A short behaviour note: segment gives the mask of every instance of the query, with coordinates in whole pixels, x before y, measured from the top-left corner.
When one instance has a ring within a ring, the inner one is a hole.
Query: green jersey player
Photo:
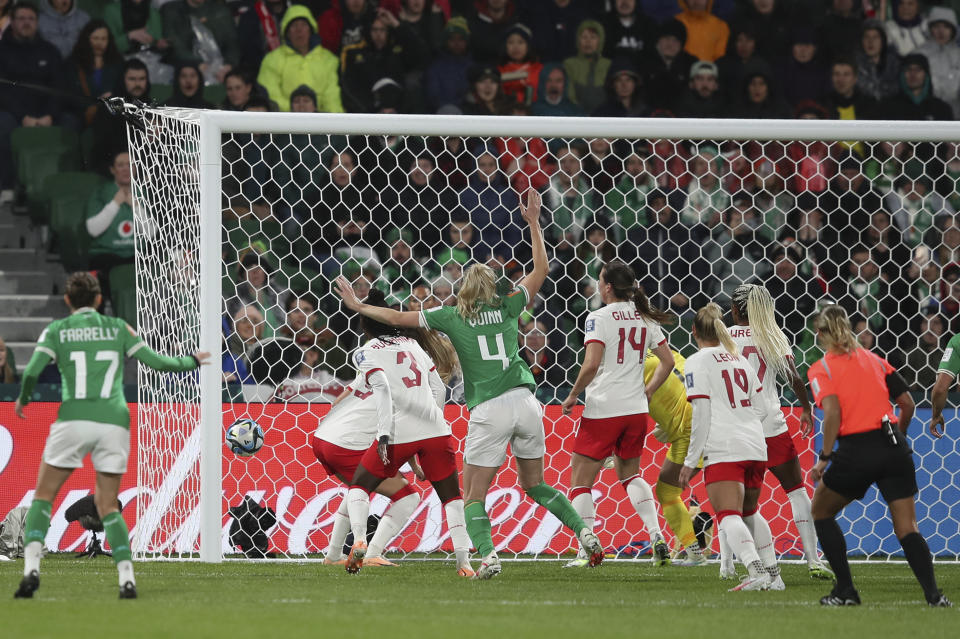
[[[932,411],[930,427],[931,432],[937,439],[943,436],[945,426],[942,411],[945,405],[950,388],[956,383],[957,377],[960,373],[960,333],[952,337],[945,350],[938,368],[938,373],[931,397]]]
[[[540,195],[531,189],[520,212],[530,228],[534,268],[519,283],[513,292],[503,297],[496,294],[494,270],[483,264],[474,264],[464,274],[455,307],[443,307],[423,312],[403,312],[361,303],[346,278],[338,278],[336,290],[348,308],[385,324],[411,328],[420,326],[446,333],[457,352],[463,374],[465,395],[470,416],[465,446],[463,476],[467,529],[472,542],[483,559],[475,578],[488,579],[500,573],[501,566],[492,541],[491,526],[485,507],[485,498],[493,479],[505,460],[508,443],[515,457],[519,481],[528,496],[546,508],[577,535],[592,566],[603,562],[603,550],[595,534],[586,526],[563,493],[543,482],[544,435],[541,406],[534,396],[535,385],[531,370],[518,354],[518,319],[525,306],[539,291],[548,273],[548,263],[540,225]]]
[[[39,586],[39,568],[42,546],[50,524],[53,500],[74,469],[82,467],[82,460],[89,453],[96,472],[95,502],[119,572],[120,598],[137,598],[128,531],[124,520],[117,507],[120,482],[127,467],[129,452],[129,412],[122,390],[122,365],[124,356],[133,357],[154,369],[173,372],[194,370],[210,356],[201,352],[186,357],[164,357],[151,350],[122,319],[102,315],[95,310],[102,300],[99,284],[90,273],[80,272],[68,276],[64,300],[72,312],[68,317],[52,322],[43,332],[25,372],[15,410],[19,418],[25,418],[24,411],[40,372],[51,360],[56,362],[62,378],[62,402],[45,444],[33,501],[25,519],[24,541],[25,553],[24,575],[15,598],[31,598]]]

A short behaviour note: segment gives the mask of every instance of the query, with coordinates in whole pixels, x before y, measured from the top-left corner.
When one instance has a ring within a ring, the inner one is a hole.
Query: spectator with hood
[[[461,109],[464,114],[471,115],[503,115],[508,112],[510,105],[510,100],[502,91],[500,74],[495,66],[478,65],[471,68],[468,74],[468,79],[471,89],[461,104]]]
[[[917,48],[914,52],[927,56],[934,93],[939,98],[949,104],[955,118],[960,116],[960,47],[957,43],[957,19],[954,10],[946,7],[932,7],[927,17],[927,23],[930,31],[931,39]]]
[[[170,99],[165,102],[165,106],[184,108],[211,109],[215,107],[203,98],[204,78],[199,66],[195,64],[183,64],[175,70],[173,93]]]
[[[474,58],[478,64],[497,64],[501,55],[501,44],[505,39],[506,33],[516,20],[514,2],[510,0],[477,0],[476,5],[476,11],[469,19],[469,30]]]
[[[889,44],[899,56],[905,57],[928,40],[928,28],[920,9],[920,0],[892,0],[893,8],[892,19],[885,21],[885,28]]]
[[[121,118],[113,117],[102,103],[98,108],[93,120],[92,127],[94,143],[92,153],[93,169],[103,174],[108,174],[108,168],[112,163],[114,157],[118,152],[127,148],[126,122]],[[120,78],[113,92],[113,96],[149,102],[151,86],[147,66],[137,58],[131,58],[125,62],[121,70]]]
[[[504,46],[504,55],[498,68],[501,75],[503,92],[518,103],[528,105],[536,101],[540,70],[544,67],[532,47],[532,31],[521,23],[516,23],[506,31]]]
[[[682,11],[675,17],[686,26],[687,36],[685,50],[696,58],[713,62],[725,54],[730,31],[729,27],[726,22],[711,13],[714,0],[677,0]]]
[[[307,7],[293,4],[284,15],[281,27],[284,43],[264,57],[257,80],[267,91],[271,100],[275,102],[281,111],[290,111],[290,95],[298,87],[305,84],[317,93],[319,111],[340,113],[344,111],[341,101],[337,58],[320,44],[320,39],[317,35],[317,24]]]
[[[953,120],[953,112],[948,104],[935,96],[927,58],[917,52],[904,57],[901,63],[900,91],[880,105],[886,118],[894,120]]]
[[[769,61],[759,53],[757,47],[758,41],[757,30],[750,23],[742,23],[735,28],[728,44],[728,53],[716,62],[719,74],[719,82],[728,103],[735,102],[739,96],[739,91],[743,84],[747,72],[758,69],[770,69]]]
[[[584,116],[583,110],[567,98],[567,76],[562,65],[551,63],[547,63],[543,68],[540,75],[537,101],[532,105],[531,114],[535,116]]]
[[[163,23],[163,31],[170,43],[169,61],[176,66],[191,63],[200,65],[201,71],[213,73],[217,83],[221,83],[227,73],[240,62],[240,51],[236,28],[232,14],[225,4],[211,0],[174,0],[163,5],[160,11]],[[224,63],[217,70],[210,70],[205,67],[210,62],[198,55],[196,34],[193,25],[194,19],[207,29],[213,37]]]
[[[473,64],[473,60],[469,52],[469,46],[471,33],[466,19],[461,16],[453,16],[444,27],[445,45],[440,54],[433,59],[426,71],[424,81],[427,106],[432,113],[442,106],[456,104],[460,102],[469,89],[467,77],[468,71]]]
[[[734,110],[735,117],[751,119],[767,119],[790,118],[790,107],[780,98],[776,95],[770,75],[766,71],[757,70],[747,74],[742,89],[740,103]]]
[[[830,6],[825,17],[818,30],[819,49],[825,60],[833,60],[842,56],[851,56],[857,48],[857,43],[861,33],[863,18],[862,8],[854,5],[861,4],[853,0],[831,0]]]
[[[144,47],[152,47],[161,50],[167,49],[169,45],[168,41],[163,38],[162,21],[158,9],[152,6],[150,0],[121,0],[117,2],[111,2],[104,7],[103,18],[108,25],[116,43],[117,48],[121,54],[135,53]]]
[[[602,56],[605,34],[603,27],[599,22],[592,20],[585,20],[577,27],[577,55],[564,60],[563,65],[569,81],[568,90],[570,100],[581,107],[587,114],[592,112],[606,100],[605,84],[611,61]]]
[[[734,34],[747,28],[754,36],[756,41],[756,53],[765,59],[773,61],[782,59],[789,54],[791,16],[790,5],[791,0],[748,0],[740,10],[736,12],[731,27]]]
[[[40,0],[39,7],[38,26],[37,30],[41,37],[55,46],[64,60],[69,57],[83,28],[90,20],[90,16],[84,11],[76,6],[76,0]]]
[[[726,112],[726,104],[718,80],[718,70],[715,63],[704,61],[699,61],[692,66],[690,74],[690,85],[679,101],[676,109],[678,117],[703,118],[712,118],[723,117]]]
[[[439,52],[443,44],[443,30],[445,22],[445,15],[440,5],[432,0],[402,0],[399,10],[395,11],[389,7],[387,2],[382,2],[381,7],[396,15],[402,28],[410,33],[412,37],[423,43],[426,49],[426,57],[432,58]]]
[[[642,97],[643,89],[641,77],[629,58],[620,57],[612,61],[606,80],[607,100],[591,114],[595,117],[641,117],[646,115],[649,110]]]
[[[635,58],[653,46],[656,23],[642,11],[637,0],[614,0],[612,9],[607,15],[603,23],[606,33],[605,44],[603,52],[604,56],[613,59],[621,56]]]
[[[644,84],[651,107],[658,109],[674,109],[677,100],[687,86],[690,68],[698,59],[683,49],[687,34],[686,27],[678,20],[673,19],[664,23],[661,27],[653,49],[644,56],[645,60],[640,66],[646,73]]]
[[[249,9],[240,15],[237,25],[238,38],[240,45],[240,66],[244,69],[253,71],[258,69],[264,56],[268,53],[280,47],[282,43],[281,25],[283,17],[289,5],[288,0],[254,0]]]
[[[896,52],[888,46],[886,31],[881,21],[871,19],[864,22],[856,54],[858,85],[861,91],[877,100],[883,100],[896,94],[899,90],[900,60]]]
[[[376,14],[377,3],[372,0],[331,0],[329,8],[321,14],[314,23],[314,31],[318,33],[322,47],[338,55],[344,47],[360,43],[364,37],[364,27],[369,24]],[[321,27],[318,32],[316,27],[318,23]]]
[[[530,27],[534,35],[534,46],[544,61],[561,61],[578,53],[577,38],[579,27],[584,20],[594,17],[597,3],[595,0],[533,0],[525,3],[525,10],[521,16],[521,21]],[[602,43],[597,55],[603,53]]]
[[[827,90],[829,73],[817,55],[816,37],[812,29],[808,27],[799,27],[792,33],[790,56],[780,69],[779,76],[784,79],[784,96],[792,107],[804,101],[811,100],[819,100]]]

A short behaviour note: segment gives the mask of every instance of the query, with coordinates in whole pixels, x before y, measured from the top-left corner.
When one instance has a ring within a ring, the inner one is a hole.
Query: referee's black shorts
[[[914,495],[918,492],[915,467],[912,452],[903,435],[897,430],[897,445],[893,444],[881,429],[852,435],[841,438],[830,465],[823,476],[823,482],[829,488],[851,500],[861,500],[872,483],[876,483],[881,495],[887,503]]]

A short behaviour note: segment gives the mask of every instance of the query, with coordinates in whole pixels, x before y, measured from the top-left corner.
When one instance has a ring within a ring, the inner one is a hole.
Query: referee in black
[[[815,320],[817,336],[826,354],[807,371],[817,404],[823,409],[823,448],[810,476],[818,483],[812,501],[812,513],[819,540],[837,580],[833,591],[819,601],[824,605],[860,605],[860,598],[852,580],[843,534],[835,519],[836,514],[852,501],[862,498],[871,484],[875,483],[889,508],[896,536],[929,604],[936,607],[948,607],[952,604],[937,587],[931,553],[917,527],[914,496],[918,492],[914,461],[905,434],[914,413],[915,406],[904,380],[887,361],[860,347],[852,331],[847,313],[839,305],[828,305]],[[899,409],[899,418],[891,409],[891,399]]]

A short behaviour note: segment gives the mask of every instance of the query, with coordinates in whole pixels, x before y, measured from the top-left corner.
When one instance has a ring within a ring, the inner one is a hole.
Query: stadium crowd
[[[464,265],[477,260],[498,265],[506,279],[515,278],[529,256],[518,211],[518,195],[530,187],[542,192],[553,273],[523,323],[524,355],[535,369],[543,401],[560,401],[569,387],[585,314],[599,303],[594,287],[600,264],[616,255],[634,265],[652,301],[687,323],[706,300],[728,301],[733,288],[745,281],[762,282],[774,295],[782,322],[796,345],[798,364],[815,357],[808,319],[822,299],[836,300],[850,311],[860,336],[924,388],[946,336],[960,329],[960,154],[955,144],[681,142],[677,141],[359,138],[235,135],[224,144],[225,314],[225,376],[232,381],[277,384],[288,378],[346,379],[346,358],[360,334],[326,293],[333,275],[347,272],[360,293],[375,285],[410,310],[451,303]],[[4,84],[0,88],[0,201],[15,197],[9,133],[18,126],[59,126],[92,132],[87,166],[116,180],[126,143],[124,124],[90,99],[111,94],[148,101],[166,85],[169,106],[255,111],[414,113],[540,116],[691,117],[948,120],[960,115],[960,51],[956,15],[960,1],[866,0],[315,0],[301,4],[278,0],[120,0],[107,3],[41,0],[36,5],[0,0],[0,77],[60,90],[80,99]],[[106,187],[83,215],[90,219],[131,208],[122,186]]]

